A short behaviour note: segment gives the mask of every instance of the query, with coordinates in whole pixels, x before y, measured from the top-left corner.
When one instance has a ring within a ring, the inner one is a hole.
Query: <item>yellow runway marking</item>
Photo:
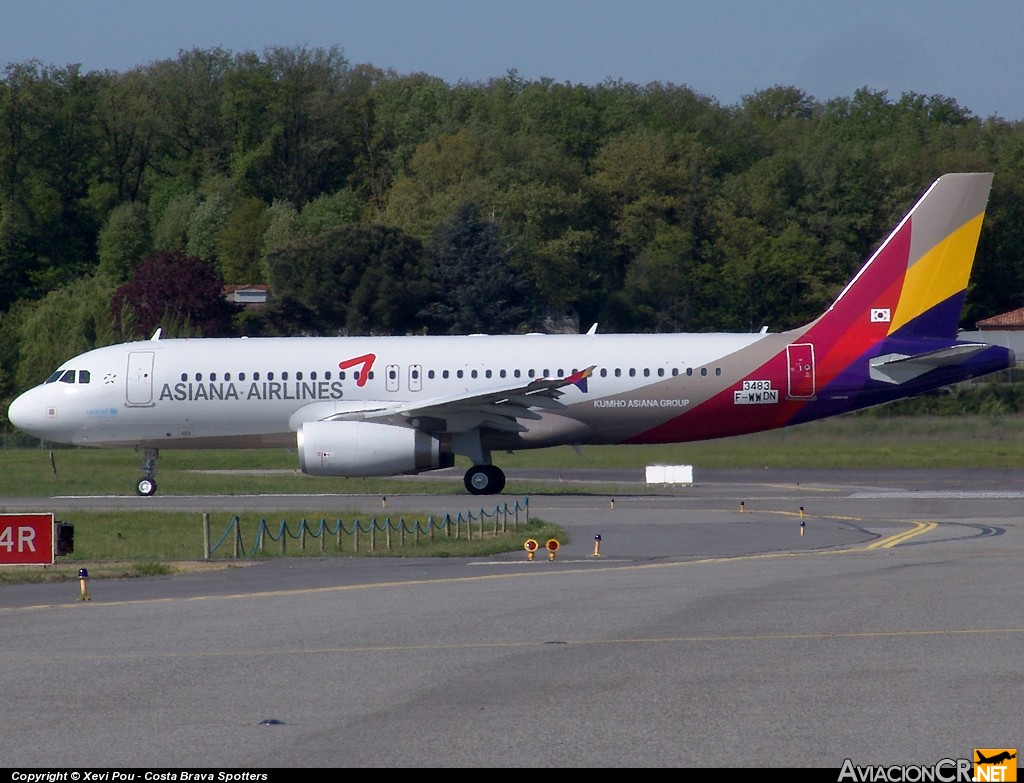
[[[882,548],[890,548],[906,541],[913,537],[930,531],[937,527],[937,522],[926,522],[920,521],[915,523],[915,527],[910,530],[899,533],[884,539],[880,539],[864,548],[870,550]]]

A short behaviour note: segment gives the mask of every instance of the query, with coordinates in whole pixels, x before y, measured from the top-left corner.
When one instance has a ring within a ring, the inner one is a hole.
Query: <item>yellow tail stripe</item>
[[[981,212],[933,247],[908,268],[898,304],[889,330],[891,334],[918,316],[966,289],[985,212]]]

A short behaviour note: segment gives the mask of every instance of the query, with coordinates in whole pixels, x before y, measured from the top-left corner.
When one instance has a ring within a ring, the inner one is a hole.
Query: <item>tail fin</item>
[[[993,177],[992,173],[953,173],[937,179],[879,247],[824,314],[804,328],[789,333],[789,387],[791,400],[803,395],[809,402],[790,421],[794,423],[891,401],[1004,369],[1016,363],[1013,352],[1003,347],[956,341],[960,314],[974,259]],[[797,368],[792,357],[812,356]]]
[[[811,326],[815,336],[841,335],[845,333],[852,339],[875,341],[887,337],[911,336],[952,340],[956,337],[961,309],[973,262],[993,177],[992,173],[956,173],[944,175],[935,181],[841,293],[826,313]]]

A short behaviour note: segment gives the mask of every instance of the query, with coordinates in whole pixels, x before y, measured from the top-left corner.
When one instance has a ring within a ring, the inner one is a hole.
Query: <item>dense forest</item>
[[[31,62],[8,64],[0,84],[0,401],[39,381],[64,359],[94,346],[146,336],[161,326],[165,335],[392,334],[586,330],[597,321],[602,331],[751,331],[796,327],[823,309],[896,221],[938,175],[952,171],[993,171],[996,175],[962,326],[1024,304],[1024,123],[977,117],[950,97],[871,91],[820,101],[791,85],[766,89],[730,107],[681,85],[610,82],[592,86],[523,80],[513,71],[485,83],[449,84],[435,77],[351,65],[339,49],[271,48],[261,53],[198,49],[121,73]],[[271,303],[259,310],[238,311],[220,295],[224,284],[269,284]]]

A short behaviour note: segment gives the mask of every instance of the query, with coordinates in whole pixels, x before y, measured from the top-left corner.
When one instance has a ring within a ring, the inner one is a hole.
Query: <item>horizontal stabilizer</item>
[[[872,359],[870,363],[870,377],[874,380],[894,384],[906,383],[925,373],[938,368],[955,365],[987,349],[989,345],[982,343],[961,343],[927,353],[910,356],[902,354],[889,354]]]

